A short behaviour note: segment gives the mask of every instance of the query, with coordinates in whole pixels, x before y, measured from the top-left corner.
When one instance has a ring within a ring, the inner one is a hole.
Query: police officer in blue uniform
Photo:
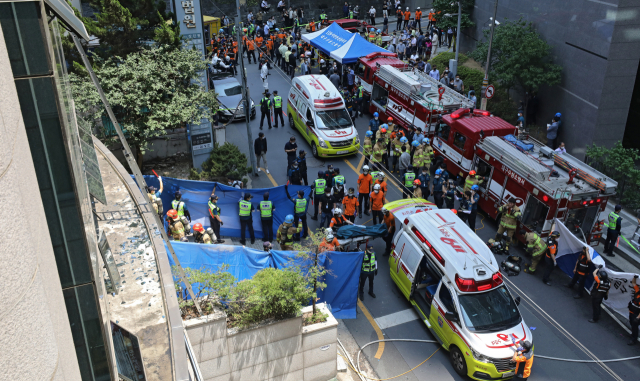
[[[431,189],[434,197],[434,202],[438,208],[442,208],[443,204],[443,192],[442,188],[446,181],[442,178],[442,169],[436,169]]]

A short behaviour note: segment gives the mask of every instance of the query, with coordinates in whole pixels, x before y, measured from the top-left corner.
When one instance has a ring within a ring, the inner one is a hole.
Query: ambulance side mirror
[[[518,306],[521,302],[521,298],[518,296],[517,296],[514,301],[515,301],[516,306]]]
[[[454,312],[446,312],[444,317],[449,321],[459,323],[459,319],[458,315]]]
[[[314,127],[314,123],[311,121],[307,121],[306,123],[307,127]]]

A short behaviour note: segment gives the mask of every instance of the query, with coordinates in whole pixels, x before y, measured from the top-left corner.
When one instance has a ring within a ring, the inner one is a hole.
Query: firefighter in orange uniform
[[[573,277],[570,283],[566,284],[565,286],[572,289],[575,284],[578,283],[578,289],[577,294],[573,295],[574,299],[578,299],[583,297],[584,287],[584,282],[585,282],[587,273],[589,269],[589,265],[591,262],[588,251],[588,249],[585,245],[574,267],[573,273],[574,273]]]
[[[328,228],[326,231],[326,235],[322,242],[318,246],[318,252],[321,253],[327,251],[339,251],[340,247],[338,240],[334,237],[332,228]]]
[[[523,346],[517,349],[513,356],[512,361],[516,363],[515,378],[526,380],[530,375],[534,356],[532,350],[532,344],[528,341],[522,341],[519,343]]]
[[[631,327],[631,334],[629,342],[626,344],[630,345],[634,345],[637,343],[639,327],[640,323],[640,288],[637,284],[638,275],[634,275],[634,277],[631,284],[633,288],[634,292],[633,299],[629,303],[629,319]]]
[[[550,235],[547,244],[547,251],[545,257],[545,268],[542,279],[545,284],[550,286],[551,284],[549,278],[553,270],[557,264],[556,260],[556,256],[558,251],[558,238],[560,237],[560,233],[557,231],[553,231]]]

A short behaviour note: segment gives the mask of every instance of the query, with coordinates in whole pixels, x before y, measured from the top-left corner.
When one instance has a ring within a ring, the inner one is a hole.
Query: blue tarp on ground
[[[326,28],[313,33],[302,35],[302,39],[310,44],[325,54],[344,64],[352,63],[356,62],[359,58],[375,52],[388,52],[387,50],[367,41],[357,33],[353,33],[345,30],[336,23],[332,23]]]
[[[224,264],[229,265],[228,272],[239,280],[251,279],[259,270],[267,267],[282,268],[287,266],[296,255],[293,251],[273,251],[269,253],[239,246],[223,245],[206,245],[191,243],[173,242],[172,245],[183,268],[204,269],[214,272]],[[335,317],[341,319],[356,319],[357,289],[363,252],[327,252],[319,258],[320,264],[324,263],[328,273],[325,277],[326,288],[318,293],[320,301],[329,304]],[[173,257],[169,256],[170,265],[174,265]],[[192,286],[197,289],[197,285]]]
[[[274,236],[278,228],[288,214],[294,214],[294,205],[287,197],[283,186],[269,188],[241,190],[214,182],[185,180],[163,177],[164,190],[161,197],[165,214],[171,207],[171,203],[177,190],[181,191],[183,200],[191,214],[192,223],[200,222],[205,228],[210,226],[208,203],[213,188],[217,183],[216,194],[219,198],[218,205],[221,209],[221,217],[224,224],[221,229],[221,235],[225,236],[240,237],[240,224],[238,214],[239,202],[245,192],[253,195],[252,203],[258,211],[259,202],[263,200],[263,194],[268,191],[270,195],[269,199],[273,202],[275,209],[273,216],[273,224]],[[296,197],[298,190],[303,190],[308,201],[308,208],[312,207],[308,197],[311,192],[311,188],[307,186],[299,186],[293,185],[288,187],[289,194]],[[253,225],[256,238],[263,238],[259,211],[253,214]],[[149,186],[159,187],[159,182],[155,176],[145,175],[145,180]]]

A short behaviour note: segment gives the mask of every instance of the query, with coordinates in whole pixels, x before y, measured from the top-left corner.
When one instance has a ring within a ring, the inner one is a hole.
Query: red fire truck
[[[397,58],[397,54],[389,52],[375,52],[359,58],[355,70],[355,74],[358,76],[359,80],[363,87],[367,98],[368,98],[371,93],[374,80],[374,75],[378,70],[378,69],[384,65],[388,65],[402,70],[406,68],[407,64],[403,61]]]
[[[481,186],[479,207],[493,218],[498,218],[498,206],[505,204],[512,196],[523,213],[517,230],[537,231],[541,236],[548,236],[555,216],[574,233],[588,243],[595,245],[602,234],[602,223],[598,220],[600,213],[604,211],[609,197],[615,194],[617,183],[569,154],[559,154],[524,133],[515,136],[516,128],[500,118],[491,116],[487,111],[467,109],[460,109],[450,114],[442,116],[437,123],[433,124],[430,131],[433,135],[432,145],[436,155],[436,165],[443,162],[454,178],[463,179],[471,169],[487,180]],[[523,240],[517,232],[518,239]]]
[[[397,62],[391,65],[387,64],[378,66],[374,64],[377,70],[367,66],[361,79],[362,83],[371,83],[371,93],[369,109],[371,113],[378,112],[383,121],[392,116],[396,124],[406,129],[411,126],[416,126],[425,130],[429,125],[436,121],[438,116],[452,112],[460,108],[468,108],[474,105],[469,99],[450,88],[443,87],[441,83],[427,74],[417,69],[399,69]],[[366,60],[360,60],[366,65]]]

